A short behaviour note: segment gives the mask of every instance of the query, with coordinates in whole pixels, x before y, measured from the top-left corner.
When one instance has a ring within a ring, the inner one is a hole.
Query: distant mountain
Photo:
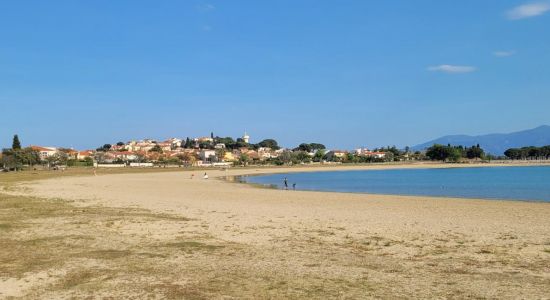
[[[550,126],[544,125],[532,129],[505,134],[490,134],[477,136],[459,135],[449,135],[412,147],[414,151],[419,150],[423,150],[435,144],[441,144],[445,145],[449,144],[454,145],[460,145],[469,146],[479,144],[485,151],[494,155],[503,155],[504,151],[510,148],[515,148],[527,146],[541,146],[550,145]]]

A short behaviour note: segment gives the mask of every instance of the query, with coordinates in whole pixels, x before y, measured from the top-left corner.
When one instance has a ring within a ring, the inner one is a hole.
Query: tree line
[[[519,148],[512,148],[505,150],[504,154],[507,158],[516,160],[535,159],[550,159],[550,145],[539,147],[532,146]]]
[[[193,148],[197,147],[201,149],[214,149],[217,144],[223,144],[227,150],[232,150],[242,148],[247,148],[251,149],[256,150],[260,148],[270,148],[273,150],[279,150],[280,147],[275,139],[265,139],[258,143],[247,143],[244,139],[240,138],[234,139],[231,137],[222,137],[210,135],[212,136],[212,142],[206,142],[208,141],[198,143],[198,145],[193,141],[188,138],[186,139],[185,143],[182,143],[182,148]]]
[[[35,165],[43,165],[49,168],[61,165],[74,166],[92,166],[94,161],[90,158],[80,162],[75,159],[71,159],[67,153],[71,151],[70,149],[60,148],[54,153],[41,158],[40,152],[30,147],[22,147],[21,142],[17,133],[13,138],[11,148],[6,148],[2,149],[0,161],[0,167],[6,170],[21,171],[25,165],[32,169]]]
[[[465,147],[461,145],[458,146],[435,144],[426,150],[426,155],[429,159],[434,160],[444,161],[457,162],[465,158],[470,159],[484,159],[486,155],[484,150],[480,146],[479,144],[469,147]]]
[[[33,165],[40,164],[41,161],[39,153],[31,148],[30,147],[22,148],[18,135],[14,135],[12,142],[12,147],[8,148],[2,149],[2,154],[1,163],[3,168],[7,170],[14,170],[16,171],[21,170],[24,165],[32,166]]]

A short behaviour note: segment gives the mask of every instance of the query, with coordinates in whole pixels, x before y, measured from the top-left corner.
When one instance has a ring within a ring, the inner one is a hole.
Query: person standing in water
[[[294,191],[295,189],[296,191],[296,183],[293,183],[292,187]]]
[[[288,181],[286,177],[285,176],[284,181],[283,179],[285,189],[288,189]]]

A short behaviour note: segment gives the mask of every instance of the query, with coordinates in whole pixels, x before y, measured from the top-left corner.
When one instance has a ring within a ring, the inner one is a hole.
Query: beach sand
[[[60,255],[61,262],[45,265],[30,272],[0,273],[0,296],[45,297],[91,297],[227,298],[550,298],[550,203],[293,191],[266,189],[224,181],[223,176],[280,172],[335,170],[320,168],[274,168],[207,170],[210,179],[202,180],[203,171],[188,171],[57,178],[23,184],[9,192],[14,195],[70,201],[70,213],[35,221],[12,239],[25,240],[56,236],[60,240],[45,243],[43,247],[63,247],[49,255]],[[338,169],[398,168],[419,166],[402,166],[344,167]],[[66,256],[58,251],[69,251]]]

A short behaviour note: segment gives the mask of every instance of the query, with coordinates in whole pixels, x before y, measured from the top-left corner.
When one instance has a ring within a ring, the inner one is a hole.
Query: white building
[[[355,152],[356,154],[361,156],[372,157],[381,159],[385,158],[386,154],[385,152],[373,152],[366,148],[359,148],[355,150]]]
[[[242,138],[245,143],[249,143],[250,136],[245,132]]]
[[[214,160],[215,161],[217,157],[216,154],[216,150],[204,149],[200,151],[199,155],[200,157],[203,162],[210,162]]]
[[[32,149],[38,152],[41,160],[45,160],[49,157],[53,156],[58,153],[58,149],[54,147],[47,147],[35,146],[31,146],[31,150]]]
[[[171,143],[172,147],[172,149],[178,148],[182,146],[183,140],[181,139],[175,138],[171,138],[166,141],[166,142]]]

